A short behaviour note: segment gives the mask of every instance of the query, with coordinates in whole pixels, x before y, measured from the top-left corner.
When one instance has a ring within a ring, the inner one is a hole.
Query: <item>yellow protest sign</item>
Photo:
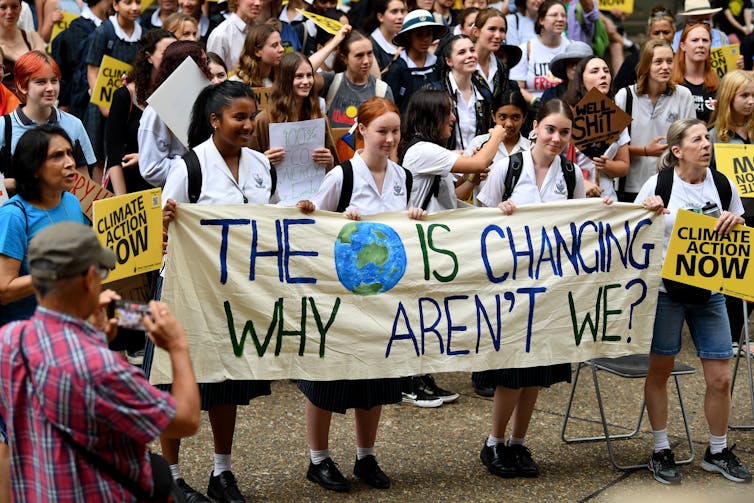
[[[731,144],[715,143],[715,157],[717,170],[727,176],[735,185],[740,197],[745,198],[754,198],[754,145],[738,144]]]
[[[252,89],[259,99],[258,108],[259,111],[265,110],[267,107],[272,88],[270,87],[252,87]]]
[[[154,0],[142,0],[141,3],[141,9],[142,13],[143,13],[156,1]]]
[[[122,86],[122,75],[129,73],[132,69],[131,65],[106,55],[104,55],[102,60],[97,77],[95,86],[92,92],[91,99],[91,103],[102,106],[109,107],[112,101],[114,91]]]
[[[734,44],[711,49],[710,54],[712,67],[716,72],[719,78],[721,78],[727,73],[736,69],[737,61],[740,55],[740,51],[739,44]]]
[[[105,281],[108,282],[158,269],[162,262],[162,226],[161,189],[157,188],[96,201],[94,205],[93,227],[102,245],[113,250],[116,256],[116,266]]]
[[[66,11],[62,11],[63,18],[59,21],[55,22],[53,25],[50,39],[50,43],[63,31],[69,27],[72,21],[80,16]]]
[[[316,25],[324,30],[331,35],[335,35],[344,25],[338,21],[325,16],[319,15],[300,9],[296,9],[296,11],[312,21]]]
[[[425,373],[537,366],[646,352],[650,347],[662,258],[663,218],[634,204],[614,203],[607,212],[599,199],[528,205],[505,217],[495,208],[460,209],[431,215],[420,221],[408,219],[404,211],[371,215],[359,221],[348,221],[340,214],[321,211],[305,216],[296,208],[267,205],[179,205],[170,233],[162,299],[184,326],[198,382],[216,382],[228,379],[267,379],[300,378],[320,380],[393,377]],[[157,351],[150,376],[154,383],[170,382],[170,359],[166,353]]]
[[[618,139],[622,132],[631,122],[631,116],[616,105],[614,101],[601,92],[596,88],[592,88],[579,102],[575,107],[573,127],[571,141],[580,151],[590,157],[596,157],[601,155]]]
[[[751,255],[752,229],[745,226],[735,226],[728,235],[721,235],[713,230],[717,219],[686,210],[679,210],[668,247],[662,271],[662,277],[754,302],[754,271],[748,267]]]
[[[634,10],[634,0],[598,0],[598,9],[602,11],[607,11],[618,10],[628,14],[632,14]]]
[[[73,188],[69,191],[74,194],[79,201],[83,213],[92,221],[93,205],[94,201],[112,197],[115,195],[93,180],[88,176],[76,170],[75,175],[76,177]]]

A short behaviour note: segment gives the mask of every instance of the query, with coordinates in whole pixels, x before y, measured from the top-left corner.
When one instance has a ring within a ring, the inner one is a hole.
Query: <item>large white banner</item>
[[[302,378],[317,380],[393,377],[413,374],[532,366],[649,352],[661,264],[663,220],[635,205],[617,203],[607,207],[597,199],[520,207],[514,216],[505,216],[496,209],[464,209],[434,214],[421,221],[409,220],[403,211],[378,215],[356,222],[326,211],[303,216],[297,209],[274,206],[218,206],[180,205],[170,231],[163,297],[186,327],[198,381],[215,382],[227,379],[267,379]],[[158,350],[152,370],[153,383],[171,382],[169,358]]]

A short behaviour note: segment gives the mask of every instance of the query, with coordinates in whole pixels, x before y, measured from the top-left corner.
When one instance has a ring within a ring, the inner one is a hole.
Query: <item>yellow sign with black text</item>
[[[95,86],[92,92],[90,103],[110,108],[114,91],[123,86],[122,79],[123,74],[129,73],[132,69],[131,65],[106,55],[104,55],[102,60],[97,77]]]
[[[714,143],[717,170],[727,176],[734,184],[741,198],[754,198],[754,145],[738,144],[732,144]]]
[[[734,44],[712,49],[710,50],[711,65],[717,74],[720,79],[727,73],[736,69],[737,61],[740,55],[740,51],[739,44]]]
[[[162,230],[161,189],[157,188],[96,201],[94,205],[93,220],[93,227],[102,245],[113,250],[116,256],[116,265],[105,281],[109,282],[159,269],[162,263]]]
[[[634,10],[634,0],[598,0],[598,9],[601,11],[607,11],[618,10],[627,14],[632,14]]]
[[[296,11],[312,21],[316,25],[331,35],[336,35],[343,26],[343,24],[336,20],[300,9],[296,9]]]
[[[50,43],[63,31],[67,29],[70,25],[72,21],[80,16],[66,11],[62,11],[62,19],[54,23],[52,29],[50,40]]]
[[[721,235],[713,230],[718,219],[686,210],[679,210],[665,257],[661,277],[754,302],[754,267],[749,267],[750,263],[753,230],[745,226],[736,226],[727,235]]]

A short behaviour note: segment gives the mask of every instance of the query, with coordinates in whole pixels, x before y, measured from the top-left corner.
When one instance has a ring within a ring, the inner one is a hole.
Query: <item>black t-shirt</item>
[[[716,105],[716,91],[706,92],[703,84],[696,85],[684,80],[684,86],[690,90],[693,96],[697,118],[707,123],[708,123],[712,113]]]
[[[721,31],[727,34],[736,34],[739,38],[743,38],[746,35],[741,31],[733,27],[725,15],[725,10],[729,9],[734,18],[735,18],[741,26],[745,25],[744,16],[745,9],[752,9],[752,0],[715,0],[712,6],[721,8],[724,10],[715,15],[715,19]]]

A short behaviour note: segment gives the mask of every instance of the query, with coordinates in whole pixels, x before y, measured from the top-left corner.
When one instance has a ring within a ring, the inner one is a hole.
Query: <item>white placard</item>
[[[269,125],[270,148],[285,148],[285,160],[275,167],[278,175],[277,190],[283,204],[289,206],[295,205],[299,200],[312,198],[316,193],[324,179],[325,171],[323,166],[312,161],[312,154],[315,149],[323,147],[325,138],[325,126],[324,118],[288,123],[273,123]]]
[[[199,94],[210,82],[202,72],[192,58],[188,57],[175,70],[155,91],[146,101],[155,109],[158,115],[184,146],[188,148],[188,128],[194,103]]]

